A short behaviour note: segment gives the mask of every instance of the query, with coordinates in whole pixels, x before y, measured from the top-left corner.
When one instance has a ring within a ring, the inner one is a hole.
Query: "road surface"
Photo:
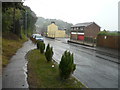
[[[114,59],[115,61],[115,58],[110,57],[102,55],[91,49],[84,48],[79,45],[73,44],[68,44],[66,43],[66,39],[62,39],[56,40],[45,38],[45,40],[46,46],[49,42],[52,47],[53,45],[54,54],[53,58],[59,63],[62,55],[63,54],[65,50],[70,50],[73,54],[74,52],[74,57],[75,63],[77,66],[77,67],[74,73],[74,76],[77,78],[88,87],[91,88],[117,88],[118,86],[118,64],[110,61],[108,60],[112,59],[110,60]],[[36,48],[36,47],[30,40],[26,42],[25,42],[22,48],[19,49],[15,55],[11,58],[10,62],[6,68],[4,70],[2,78],[2,84],[3,88],[25,88],[29,87],[28,83],[27,82],[27,78],[26,74],[27,68],[27,61],[25,58],[26,53],[30,50]]]
[[[77,66],[77,67],[74,73],[74,76],[77,78],[88,87],[91,88],[118,88],[118,64],[110,61],[113,60],[117,60],[117,58],[113,58],[108,56],[106,56],[102,54],[97,53],[95,50],[85,48],[80,46],[81,45],[73,44],[68,44],[65,39],[59,39],[57,40],[46,38],[45,39],[46,46],[48,43],[53,47],[54,53],[53,59],[54,58],[59,64],[62,54],[63,54],[65,50],[69,50],[70,52],[74,53],[74,59],[75,63]]]

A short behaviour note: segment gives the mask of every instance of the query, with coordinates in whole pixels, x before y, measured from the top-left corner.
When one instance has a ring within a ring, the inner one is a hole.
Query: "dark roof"
[[[56,24],[55,23],[54,21],[51,21],[51,25],[52,23]]]
[[[94,23],[98,26],[95,22],[87,22],[83,23],[79,23],[72,26],[70,27],[86,27]],[[99,27],[100,27],[100,26],[99,25]]]

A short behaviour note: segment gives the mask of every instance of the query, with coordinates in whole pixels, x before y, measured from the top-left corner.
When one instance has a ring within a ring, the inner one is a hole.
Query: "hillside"
[[[70,28],[73,24],[72,23],[68,23],[61,20],[53,19],[46,19],[42,17],[38,17],[36,24],[38,26],[36,30],[38,31],[36,32],[43,33],[47,31],[47,26],[51,24],[51,20],[52,22],[53,20],[58,27],[60,31],[61,30],[66,29],[66,33],[69,34],[70,30]]]

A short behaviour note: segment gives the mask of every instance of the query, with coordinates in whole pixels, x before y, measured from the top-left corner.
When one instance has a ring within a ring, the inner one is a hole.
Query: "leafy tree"
[[[2,31],[5,32],[11,32],[11,30],[13,22],[12,19],[13,21],[11,10],[12,12],[12,8],[8,9],[7,8],[6,12],[3,12],[2,15]]]
[[[15,27],[16,25],[15,24],[16,24],[16,22],[18,20],[18,18],[20,18],[21,15],[20,15],[20,11],[25,9],[23,8],[23,3],[22,2],[4,2],[2,3],[2,11],[4,13],[3,15],[3,22],[6,21],[4,19],[7,18],[7,16],[4,17],[5,14],[8,10],[11,10],[11,12],[8,13],[13,16],[10,18],[11,19],[11,21],[7,21],[7,23],[10,23],[9,25],[8,24],[6,25],[6,23],[2,23],[5,24],[6,26],[8,25],[8,27],[12,27],[12,28],[9,28],[9,29],[7,28],[7,29],[2,29],[8,31],[11,29],[12,30],[12,32],[16,34],[16,30]],[[10,25],[10,24],[12,24]],[[8,16],[9,16],[9,15]],[[12,22],[12,23],[11,23]],[[4,28],[4,27],[3,28]]]
[[[11,32],[17,35],[21,38],[24,38],[22,37],[26,35],[30,36],[33,32],[35,29],[35,25],[37,18],[35,14],[28,6],[24,6],[23,3],[24,2],[3,2],[2,5],[2,32],[6,33],[7,32]]]
[[[48,62],[51,61],[52,61],[53,51],[53,47],[49,47],[51,46],[48,44],[46,49],[45,56]]]
[[[64,54],[63,54],[59,65],[60,75],[62,79],[68,79],[73,72],[76,68],[76,64],[75,66],[74,61],[73,54],[72,54],[69,52],[65,51]]]

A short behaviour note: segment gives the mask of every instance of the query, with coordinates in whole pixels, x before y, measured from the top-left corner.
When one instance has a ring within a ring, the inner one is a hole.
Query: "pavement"
[[[79,44],[86,46],[93,47],[97,46],[96,45],[94,42],[94,44],[92,43],[84,42],[84,41],[72,40],[68,40],[68,42]]]
[[[17,51],[15,55],[13,55],[11,59],[9,64],[3,69],[2,80],[2,87],[3,89],[10,88],[16,88],[16,89],[17,90],[17,88],[23,89],[24,88],[26,88],[26,90],[29,86],[27,80],[27,64],[28,62],[25,57],[28,51],[37,47],[29,40],[23,44],[22,48],[21,48]]]

